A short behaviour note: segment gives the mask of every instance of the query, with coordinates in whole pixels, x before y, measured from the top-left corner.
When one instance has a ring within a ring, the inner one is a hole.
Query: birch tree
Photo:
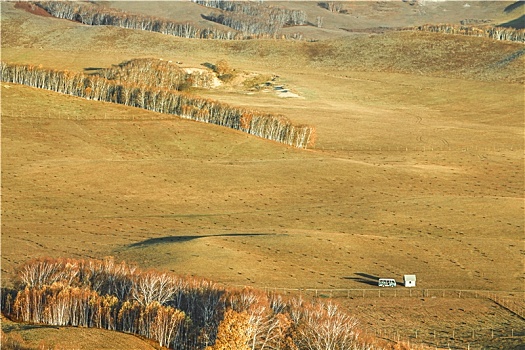
[[[162,305],[163,305],[172,299],[177,287],[170,276],[165,273],[160,273],[153,271],[149,271],[136,276],[133,282],[132,290],[131,294],[132,298],[144,306],[151,304],[153,302],[157,302]]]
[[[33,3],[46,11],[51,15],[58,18],[79,22],[88,25],[108,25],[131,29],[150,31],[186,38],[233,40],[245,39],[239,33],[232,31],[224,31],[217,28],[200,28],[195,24],[187,22],[183,23],[175,22],[167,19],[121,11],[117,9],[99,6],[98,5],[85,2],[55,1],[38,1]]]
[[[356,334],[355,330],[357,324],[356,320],[340,312],[335,304],[330,303],[326,304],[319,303],[319,304],[305,308],[298,327],[298,342],[299,347],[309,350],[343,350],[351,348],[356,342]]]
[[[185,319],[185,314],[179,310],[177,310],[171,307],[166,307],[160,306],[157,311],[155,317],[152,322],[151,329],[152,336],[158,341],[160,346],[169,347],[177,338],[177,334],[181,324]]]

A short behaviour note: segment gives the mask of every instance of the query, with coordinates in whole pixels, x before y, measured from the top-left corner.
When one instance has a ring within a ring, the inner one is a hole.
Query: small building
[[[404,286],[407,287],[415,287],[416,285],[416,275],[405,275],[403,276]]]

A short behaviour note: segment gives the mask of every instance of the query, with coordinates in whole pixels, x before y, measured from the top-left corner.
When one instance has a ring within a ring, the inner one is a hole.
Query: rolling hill
[[[108,255],[149,268],[203,277],[228,286],[247,286],[293,293],[318,290],[324,297],[336,290],[372,289],[373,297],[336,298],[376,336],[381,331],[401,332],[404,339],[436,346],[472,344],[492,348],[517,346],[524,335],[503,332],[525,328],[523,318],[488,299],[457,298],[456,290],[497,291],[523,308],[524,146],[523,44],[461,35],[393,30],[428,23],[457,23],[465,19],[501,24],[520,18],[522,9],[510,2],[436,2],[345,2],[348,13],[331,13],[314,2],[271,3],[305,11],[310,21],[323,16],[323,26],[290,27],[283,31],[302,31],[308,40],[198,40],[108,26],[90,26],[28,12],[13,2],[2,2],[2,61],[81,73],[108,67],[139,57],[173,61],[183,68],[204,68],[226,59],[236,78],[215,88],[193,88],[189,93],[233,105],[284,115],[294,123],[314,125],[318,133],[315,148],[300,150],[233,130],[132,107],[90,100],[2,82],[2,285],[11,287],[16,268],[32,257],[102,258]],[[126,11],[213,26],[201,16],[211,10],[190,2],[112,2],[106,5]],[[438,290],[433,298],[375,297],[374,277],[400,277],[408,272],[418,275],[417,291]],[[34,329],[2,321],[2,330],[53,344],[57,332],[84,345],[76,330]],[[281,98],[273,86],[280,86],[300,97]],[[261,77],[275,78],[271,87],[259,87]],[[115,347],[143,346],[127,338]],[[103,342],[107,334],[92,332],[89,337]],[[501,331],[494,341],[487,328]],[[417,319],[405,314],[407,304]]]

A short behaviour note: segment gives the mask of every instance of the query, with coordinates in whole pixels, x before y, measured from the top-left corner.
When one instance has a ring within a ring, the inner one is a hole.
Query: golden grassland
[[[2,343],[6,348],[17,345],[22,349],[37,349],[46,348],[60,350],[79,349],[81,344],[89,344],[89,348],[96,349],[107,350],[119,348],[124,349],[151,350],[160,348],[156,343],[128,334],[99,329],[91,329],[79,327],[61,327],[41,325],[30,325],[17,323],[13,322],[2,316],[2,330],[4,333],[2,339]]]
[[[419,148],[417,138],[404,144],[359,144],[351,149],[319,149],[303,152],[213,126],[172,119],[158,120],[162,115],[54,94],[16,85],[3,90],[3,237],[3,258],[21,262],[38,253],[38,244],[44,245],[43,254],[63,255],[69,253],[91,256],[115,255],[119,258],[136,260],[151,267],[171,268],[179,259],[184,272],[211,277],[226,282],[247,282],[273,286],[308,287],[327,285],[339,288],[352,284],[342,277],[361,271],[379,275],[418,271],[422,287],[518,290],[521,277],[518,265],[512,274],[512,261],[519,259],[522,222],[521,216],[519,144],[496,138],[492,144],[465,144],[454,150],[455,138],[444,137],[449,144],[422,140]],[[24,102],[32,97],[48,101],[24,108]],[[14,242],[13,251],[19,250],[21,242],[30,245],[19,254],[9,253]],[[235,260],[247,271],[235,271]],[[291,267],[282,268],[290,257]],[[499,273],[507,265],[507,274]]]
[[[266,41],[228,42],[189,40],[116,28],[85,26],[62,20],[32,15],[2,3],[2,60],[77,71],[92,67],[106,67],[136,57],[152,57],[183,62],[182,66],[195,67],[224,58],[238,71],[280,76],[277,80],[302,98],[282,99],[272,92],[250,91],[242,85],[194,92],[235,105],[244,105],[288,116],[293,122],[315,125],[318,137],[315,149],[298,150],[231,130],[128,107],[86,100],[12,84],[2,84],[2,284],[9,284],[17,265],[36,256],[62,256],[100,258],[109,255],[147,267],[205,277],[224,284],[292,288],[371,288],[362,275],[400,278],[405,272],[418,275],[418,289],[459,289],[523,291],[524,223],[523,58],[501,63],[524,45],[427,33],[395,32],[379,35],[348,36],[311,43]],[[462,304],[469,317],[458,317],[458,302],[445,299],[430,300],[432,306],[418,300],[344,300],[350,311],[370,327],[416,327],[422,324],[402,315],[406,306],[433,327],[479,327],[477,319],[494,327],[523,327],[523,320],[502,309],[492,310],[490,301],[471,300]]]

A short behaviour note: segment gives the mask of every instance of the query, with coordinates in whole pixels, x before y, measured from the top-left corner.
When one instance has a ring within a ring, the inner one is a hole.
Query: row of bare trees
[[[190,38],[232,40],[239,40],[246,39],[241,33],[234,31],[226,31],[213,27],[201,28],[194,24],[189,22],[183,23],[175,22],[168,19],[145,15],[126,12],[99,4],[94,4],[89,2],[67,1],[38,1],[33,3],[40,7],[55,17],[78,22],[89,25],[108,25],[131,29],[146,30],[179,37]]]
[[[272,6],[267,5],[260,3],[244,1],[240,2],[234,1],[229,1],[191,0],[203,6],[219,9],[222,12],[213,12],[204,18],[227,26],[241,32],[246,36],[256,36],[267,35],[274,38],[278,36],[281,30],[284,26],[290,26],[303,25],[307,24],[307,16],[305,12],[301,10],[295,10]]]
[[[277,36],[275,31],[269,27],[263,27],[259,25],[259,29],[242,31],[231,26],[235,31],[227,31],[214,27],[202,28],[193,23],[187,22],[181,23],[153,16],[131,13],[108,7],[101,4],[95,4],[86,2],[66,1],[38,1],[33,3],[46,11],[51,15],[55,17],[74,21],[89,25],[108,25],[131,29],[151,31],[179,37],[188,38],[232,40],[278,38],[299,40],[303,37],[297,34]],[[306,23],[306,18],[303,12],[299,12],[292,10],[280,11],[271,11],[271,13],[278,17],[286,16],[285,22],[293,25]],[[274,20],[269,17],[267,20]]]
[[[306,148],[314,145],[315,139],[315,128],[305,125],[294,125],[285,116],[265,113],[250,109],[233,107],[224,103],[152,85],[147,76],[139,82],[135,81],[128,83],[111,80],[95,75],[88,75],[66,71],[51,70],[29,65],[19,65],[0,62],[0,77],[2,81],[26,85],[93,100],[117,103],[129,106],[142,108],[157,112],[177,115],[183,118],[219,125],[242,131],[252,135],[283,143],[298,148]]]
[[[158,341],[159,345],[176,349],[205,349],[209,350],[244,349],[303,350],[384,349],[386,345],[360,332],[356,320],[340,310],[332,303],[309,303],[300,298],[288,298],[251,289],[237,289],[223,288],[206,280],[150,270],[145,271],[124,262],[117,263],[111,257],[103,260],[55,259],[48,258],[28,261],[20,269],[12,290],[4,290],[2,294],[2,311],[5,315],[18,321],[61,326],[95,327],[137,334]]]
[[[525,43],[525,29],[518,29],[493,26],[477,26],[469,25],[447,24],[428,24],[409,28],[407,29],[413,30],[451,34],[484,37],[490,38],[496,40],[501,40]]]
[[[218,0],[191,0],[200,5],[235,13],[242,14],[254,17],[261,17],[267,20],[280,23],[283,26],[291,26],[304,25],[308,23],[306,12],[277,6],[266,5],[261,2],[240,1]]]
[[[278,22],[268,21],[254,16],[250,16],[242,14],[229,12],[217,13],[219,12],[213,12],[206,16],[205,17],[206,19],[232,28],[241,32],[247,36],[265,34],[269,35],[271,37],[276,37],[282,28],[282,24]]]

